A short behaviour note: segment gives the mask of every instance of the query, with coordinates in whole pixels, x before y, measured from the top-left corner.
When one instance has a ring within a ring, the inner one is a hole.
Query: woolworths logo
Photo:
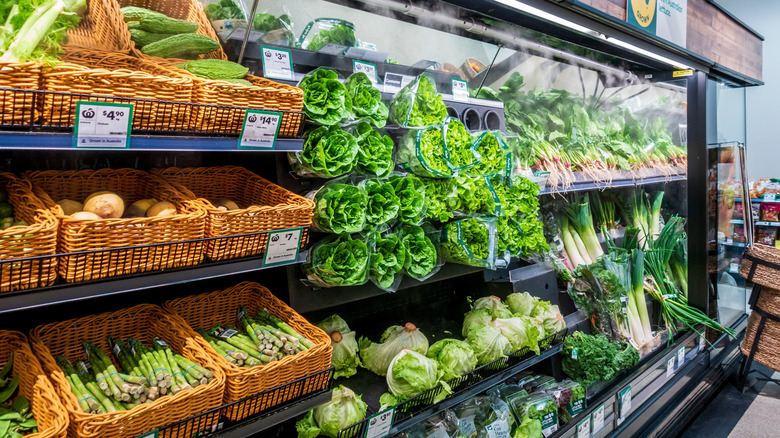
[[[644,28],[651,26],[654,22],[656,7],[656,0],[630,0],[630,5],[633,12],[633,17],[638,25]]]

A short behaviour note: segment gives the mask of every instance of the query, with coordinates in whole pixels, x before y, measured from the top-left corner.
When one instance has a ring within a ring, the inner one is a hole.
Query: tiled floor
[[[759,382],[743,394],[738,391],[734,385],[727,384],[705,410],[681,436],[685,438],[761,438],[780,437],[780,428],[777,424],[780,414],[780,386],[773,383]],[[771,371],[759,365],[754,365],[754,368],[760,368],[768,375],[772,375]],[[780,378],[780,373],[775,373],[773,378]]]

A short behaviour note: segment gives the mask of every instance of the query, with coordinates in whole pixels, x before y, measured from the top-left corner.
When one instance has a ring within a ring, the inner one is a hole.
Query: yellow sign
[[[673,72],[673,77],[677,78],[678,77],[683,77],[692,76],[693,74],[693,70],[691,69],[687,69],[685,70],[678,70]]]
[[[641,27],[646,28],[653,24],[653,20],[656,12],[656,0],[630,0],[633,11],[634,17],[636,21]]]

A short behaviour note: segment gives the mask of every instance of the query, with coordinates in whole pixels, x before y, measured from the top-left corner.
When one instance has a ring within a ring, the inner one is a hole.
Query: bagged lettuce
[[[370,280],[378,287],[384,290],[393,292],[397,290],[403,277],[403,272],[407,256],[406,249],[400,237],[394,233],[383,233],[375,232],[373,239],[374,247],[371,257]]]
[[[512,168],[512,160],[510,150],[502,134],[498,131],[485,131],[476,135],[475,145],[476,151],[480,157],[480,162],[469,170],[470,174],[483,176],[508,175]]]
[[[416,225],[420,224],[425,216],[425,210],[426,206],[425,197],[425,186],[420,179],[412,175],[392,175],[389,179],[400,201],[400,209],[398,217],[399,221],[403,223]]]
[[[443,257],[448,261],[465,265],[495,269],[496,265],[496,237],[495,218],[469,218],[445,224],[441,232],[441,249]]]
[[[307,131],[302,151],[288,153],[288,160],[297,174],[304,177],[334,178],[351,172],[359,152],[358,141],[353,135],[336,126],[328,127],[324,126]]]
[[[445,178],[452,177],[454,172],[445,158],[444,135],[442,126],[433,126],[428,128],[409,131],[401,138],[396,158],[396,162],[401,168],[418,176],[424,177]]]
[[[333,390],[331,400],[309,411],[304,418],[295,423],[299,438],[314,438],[321,435],[333,438],[337,438],[339,433],[342,429],[360,421],[365,417],[367,410],[367,405],[362,401],[361,397],[345,386],[341,385]]]
[[[367,244],[361,238],[353,238],[347,234],[335,236],[329,236],[314,245],[309,251],[306,262],[302,263],[302,269],[307,278],[303,281],[310,285],[320,287],[353,286],[365,284],[368,280],[368,273],[370,258]]]
[[[315,202],[312,219],[312,226],[317,230],[338,234],[347,233],[355,233],[363,230],[366,224],[366,211],[368,199],[364,188],[342,182],[331,182],[317,190],[309,193],[307,197]]]
[[[447,116],[447,110],[441,95],[437,91],[434,78],[429,74],[423,73],[400,90],[393,100],[390,107],[390,120],[402,127],[409,128],[423,128],[442,124]]]
[[[405,349],[409,349],[421,354],[426,354],[429,346],[427,337],[412,323],[407,323],[403,326],[392,326],[387,328],[380,339],[380,343],[374,343],[366,338],[361,338],[359,342],[359,346],[363,367],[381,376],[385,376],[392,360],[398,353]]]
[[[346,322],[342,318],[337,315],[332,315],[316,325],[327,333],[331,339],[332,355],[331,364],[335,369],[334,378],[344,377],[347,378],[357,373],[357,367],[361,365],[358,353],[359,351],[355,332],[350,330]]]
[[[471,169],[479,163],[480,157],[476,150],[476,146],[472,137],[462,122],[456,119],[448,118],[443,126],[444,136],[444,145],[445,157],[450,166],[455,172],[469,175]]]
[[[422,224],[425,226],[409,225],[403,225],[397,231],[406,250],[406,260],[404,268],[406,275],[419,281],[423,281],[438,272],[444,262],[440,257],[435,242],[430,238],[434,231],[430,224]]]
[[[309,73],[302,79],[298,85],[304,92],[303,97],[303,111],[311,121],[321,125],[335,125],[350,116],[352,109],[352,102],[345,85],[339,81],[339,76],[336,71],[321,67]]]
[[[427,353],[427,357],[436,361],[443,375],[442,378],[448,380],[458,377],[473,370],[476,366],[477,360],[476,356],[469,344],[464,341],[455,339],[441,339],[430,346]]]
[[[373,178],[363,180],[360,184],[365,190],[367,196],[366,217],[366,226],[373,226],[387,224],[396,219],[400,211],[400,201],[396,194],[392,185],[388,182]]]
[[[551,305],[544,310],[536,315],[536,318],[540,319],[543,325],[546,336],[552,335],[566,328],[565,322],[558,305]]]
[[[380,128],[385,127],[389,112],[388,108],[382,101],[381,92],[374,85],[365,73],[361,72],[351,74],[345,84],[347,91],[352,103],[351,113],[353,118],[357,120],[369,120],[375,127]]]
[[[388,136],[382,134],[371,127],[369,123],[362,121],[351,128],[351,133],[356,137],[358,148],[356,162],[354,168],[355,171],[362,174],[384,178],[390,175],[394,167],[393,156],[394,145],[392,139]]]
[[[337,50],[335,54],[340,54],[345,49],[349,47],[357,46],[358,42],[355,33],[355,27],[353,23],[345,20],[330,18],[318,18],[309,22],[302,32],[298,42],[297,46],[307,50],[318,51],[325,49],[331,54],[331,47],[335,46]]]

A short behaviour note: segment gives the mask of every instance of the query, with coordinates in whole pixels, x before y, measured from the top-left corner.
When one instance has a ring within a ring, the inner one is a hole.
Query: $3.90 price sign
[[[282,113],[258,110],[247,110],[239,140],[238,148],[259,149],[273,149],[281,126]]]
[[[263,266],[272,266],[292,262],[297,260],[303,228],[295,228],[269,232]]]
[[[292,66],[293,65],[291,51],[284,49],[261,46],[262,55],[263,74],[265,78],[272,79],[288,80],[290,81],[294,80],[294,74]]]
[[[74,148],[108,148],[112,149],[129,147],[129,140],[132,127],[133,106],[129,104],[81,102],[76,103],[76,118],[74,128]]]

